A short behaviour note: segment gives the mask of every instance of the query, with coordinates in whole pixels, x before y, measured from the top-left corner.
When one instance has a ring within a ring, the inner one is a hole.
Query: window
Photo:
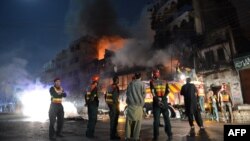
[[[69,72],[68,75],[68,77],[72,77],[73,73],[71,72]]]
[[[76,46],[76,50],[80,50],[80,44],[77,44]]]
[[[79,62],[79,58],[77,56],[74,60],[74,64],[75,63]]]
[[[71,47],[70,50],[72,52],[74,52],[74,47]]]
[[[72,74],[74,77],[78,77],[78,71],[76,70],[74,70]]]
[[[207,51],[209,52],[205,52],[205,58],[208,66],[210,67],[214,64],[215,60],[214,54],[213,51]]]
[[[225,61],[226,60],[225,55],[224,49],[222,48],[221,48],[217,50],[218,60],[219,61]]]

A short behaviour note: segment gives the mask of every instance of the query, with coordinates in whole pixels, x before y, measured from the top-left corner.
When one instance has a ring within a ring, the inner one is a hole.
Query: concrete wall
[[[236,72],[232,70],[228,70],[226,71],[215,73],[205,76],[204,77],[205,90],[207,90],[212,84],[216,86],[220,86],[223,83],[229,84],[231,92],[233,103],[233,104],[238,105],[243,104],[242,92],[241,91],[240,80],[238,76],[237,72]]]

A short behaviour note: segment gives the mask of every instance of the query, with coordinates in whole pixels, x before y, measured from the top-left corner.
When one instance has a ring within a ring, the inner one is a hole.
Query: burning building
[[[206,1],[196,0],[156,0],[151,3],[151,8],[148,9],[152,14],[151,19],[152,17],[151,28],[156,31],[154,43],[154,48],[167,48],[173,45],[180,48],[178,59],[180,63],[180,67],[184,67],[193,68],[196,72],[198,76],[197,78],[204,82],[206,89],[212,86],[219,86],[223,83],[229,84],[230,86],[234,104],[238,105],[243,104],[243,101],[249,101],[243,99],[243,97],[247,98],[249,96],[242,96],[241,91],[241,82],[246,87],[248,83],[242,80],[240,81],[238,74],[233,65],[233,59],[245,52],[249,52],[248,45],[249,47],[249,41],[242,35],[236,10],[234,6],[231,2],[226,0],[218,1],[204,0]],[[246,74],[242,72],[243,76],[248,78]],[[182,49],[182,44],[186,45]],[[246,89],[242,91],[245,93]]]
[[[230,21],[221,22],[217,22],[221,16],[228,20],[232,17],[236,17],[234,7],[226,0],[218,4],[209,0],[201,2],[200,0],[154,0],[148,10],[151,12],[151,27],[155,32],[153,43],[138,40],[132,37],[125,36],[117,26],[108,32],[106,29],[110,29],[111,25],[116,25],[115,19],[110,23],[106,23],[105,16],[113,16],[109,14],[100,18],[100,15],[96,17],[97,21],[92,19],[94,27],[91,24],[86,27],[91,26],[89,36],[83,36],[71,44],[69,48],[63,50],[51,61],[44,66],[44,71],[42,75],[42,82],[47,83],[52,82],[54,77],[61,77],[65,88],[70,93],[70,98],[79,100],[83,102],[83,89],[89,84],[90,78],[93,74],[99,74],[101,78],[102,95],[108,85],[112,83],[112,76],[117,75],[120,81],[119,86],[123,93],[132,79],[134,72],[142,72],[142,78],[146,81],[150,79],[152,69],[156,67],[160,69],[162,73],[162,78],[173,82],[171,88],[173,93],[178,93],[181,86],[177,81],[185,79],[185,77],[193,77],[193,79],[202,83],[208,88],[212,85],[219,85],[223,82],[230,83],[232,93],[234,93],[235,104],[242,104],[243,102],[240,86],[240,81],[238,76],[232,65],[233,59],[244,50],[241,43],[241,37],[234,36],[238,33],[237,17],[232,25]],[[100,26],[103,21],[108,28]],[[226,3],[227,8],[218,8]],[[217,10],[203,10],[212,7]],[[213,16],[217,13],[221,13],[220,16]],[[104,100],[99,105],[104,106]]]
[[[44,66],[43,72],[41,76],[41,81],[46,84],[50,84],[52,82],[53,78],[58,77],[62,78],[65,89],[69,91],[72,96],[80,94],[82,91],[84,84],[88,83],[88,81],[92,74],[97,73],[98,69],[95,67],[97,62],[98,51],[96,50],[97,40],[94,38],[89,36],[85,36],[71,43],[70,47],[61,51],[59,54],[57,54],[55,58],[46,64]]]

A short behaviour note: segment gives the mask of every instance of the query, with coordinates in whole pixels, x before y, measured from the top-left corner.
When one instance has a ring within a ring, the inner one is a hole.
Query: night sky
[[[27,70],[33,74],[36,74],[40,72],[44,63],[48,62],[50,60],[63,48],[67,48],[73,39],[66,29],[66,22],[71,0],[0,0],[0,68],[11,62],[12,58],[21,58],[27,60]],[[111,0],[118,17],[118,23],[127,27],[133,24],[138,20],[142,10],[150,0]],[[239,13],[239,17],[242,25],[249,34],[249,13],[250,4],[248,0],[241,0],[242,3],[238,3],[238,0],[233,0]],[[245,14],[244,9],[249,12]]]
[[[57,52],[64,48],[67,48],[72,39],[66,31],[65,27],[65,23],[67,15],[69,8],[70,0],[0,0],[0,67],[6,65],[11,62],[12,58],[21,58],[27,60],[28,64],[27,65],[27,70],[33,74],[39,73],[41,71],[43,64],[47,62],[53,58]],[[118,16],[118,22],[124,26],[128,26],[136,22],[140,15],[141,11],[145,6],[148,0],[112,0],[113,4]]]

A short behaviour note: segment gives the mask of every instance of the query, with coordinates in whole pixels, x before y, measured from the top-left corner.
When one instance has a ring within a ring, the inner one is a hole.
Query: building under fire
[[[157,48],[167,48],[173,45],[180,48],[180,56],[178,59],[180,63],[180,67],[189,67],[195,70],[199,79],[204,82],[205,90],[211,87],[213,87],[216,93],[219,90],[222,83],[227,83],[230,87],[232,97],[235,105],[240,105],[244,103],[249,103],[246,88],[249,84],[244,77],[249,78],[249,72],[247,76],[246,70],[241,71],[241,79],[239,76],[232,61],[243,53],[249,52],[249,41],[241,34],[241,30],[237,16],[236,9],[230,1],[226,0],[219,1],[203,0],[156,0],[151,3],[149,10],[152,14],[152,28],[156,31],[154,47]],[[241,84],[244,85],[245,90],[241,91]],[[184,48],[181,47],[185,44]]]
[[[157,68],[161,70],[162,78],[171,82],[171,90],[173,95],[177,94],[178,100],[172,104],[180,104],[181,100],[178,96],[179,90],[186,77],[192,77],[193,80],[205,86],[205,92],[212,87],[215,91],[219,90],[222,83],[228,84],[235,105],[249,104],[249,97],[247,91],[249,87],[249,80],[243,78],[249,78],[249,67],[240,67],[240,71],[236,71],[233,61],[239,65],[239,60],[235,59],[243,53],[247,51],[246,46],[250,45],[248,41],[240,33],[240,28],[238,22],[236,11],[230,1],[224,0],[217,2],[209,0],[202,1],[200,0],[154,0],[150,5],[148,10],[151,14],[151,27],[155,32],[154,42],[152,46],[152,53],[157,50],[170,49],[170,54],[168,64],[155,64],[151,67],[140,65],[136,65],[129,67],[116,65],[112,62],[112,58],[115,54],[117,49],[123,48],[124,40],[118,36],[104,37],[98,39],[90,36],[85,36],[73,42],[68,49],[63,50],[51,61],[44,66],[44,70],[40,80],[45,83],[51,83],[54,77],[61,77],[65,88],[69,93],[71,99],[83,101],[83,91],[90,81],[90,77],[94,74],[99,74],[101,78],[100,84],[102,89],[101,93],[105,93],[107,86],[112,83],[112,77],[115,75],[119,76],[120,81],[119,86],[123,93],[126,90],[127,86],[132,80],[133,72],[141,72],[143,80],[147,81],[151,79],[151,73],[152,69]],[[107,46],[110,44],[114,44],[112,49]],[[100,105],[106,106],[103,100]]]

